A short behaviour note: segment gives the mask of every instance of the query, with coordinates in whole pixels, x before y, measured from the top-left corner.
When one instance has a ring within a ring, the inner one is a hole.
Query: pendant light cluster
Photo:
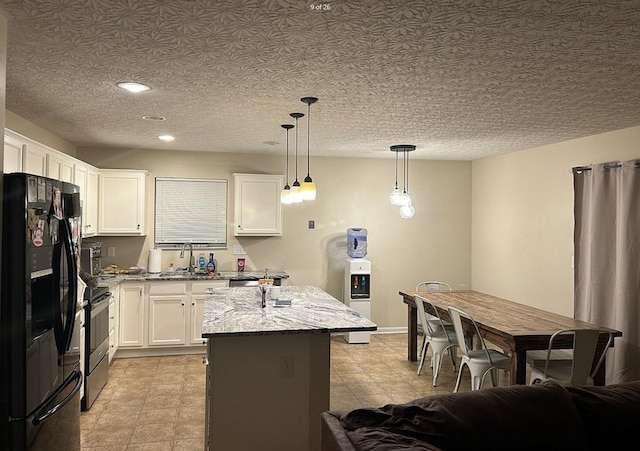
[[[286,181],[285,186],[281,192],[281,203],[285,204],[300,203],[306,200],[315,200],[316,196],[316,186],[310,175],[310,106],[319,100],[315,97],[304,97],[299,100],[307,104],[307,174],[301,185],[298,179],[298,120],[306,115],[303,113],[290,113],[290,116],[295,119],[295,126],[291,124],[284,124],[280,126],[287,131],[286,156]],[[295,182],[289,187],[289,130],[295,127]]]
[[[390,147],[390,151],[395,152],[395,185],[389,197],[391,204],[400,207],[399,211],[401,218],[412,218],[415,213],[415,209],[412,205],[412,201],[410,196],[408,193],[408,153],[416,149],[415,145],[402,144],[400,145],[394,145]],[[398,187],[398,160],[400,151],[403,155],[403,189],[401,192]]]

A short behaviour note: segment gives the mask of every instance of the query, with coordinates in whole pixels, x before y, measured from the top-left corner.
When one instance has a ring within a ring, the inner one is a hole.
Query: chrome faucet
[[[179,257],[182,258],[184,257],[184,253],[185,247],[187,244],[189,247],[189,263],[188,270],[189,274],[194,272],[194,264],[193,247],[191,242],[186,242],[182,244],[182,246],[181,251]]]

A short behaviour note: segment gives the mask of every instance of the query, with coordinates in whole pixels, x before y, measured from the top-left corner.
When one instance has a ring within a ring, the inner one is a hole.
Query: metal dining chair
[[[598,328],[589,328],[587,329],[565,329],[555,332],[550,338],[545,361],[534,360],[531,370],[530,384],[540,383],[549,380],[553,380],[563,385],[576,386],[593,385],[593,378],[605,359],[606,353],[613,340],[613,335],[610,331]],[[572,338],[572,353],[564,353],[565,357],[560,359],[554,358],[554,343],[565,338]],[[597,345],[601,334],[608,334],[606,346],[598,353]]]
[[[496,386],[497,369],[501,369],[509,371],[511,360],[509,356],[496,350],[487,348],[486,344],[482,336],[476,323],[471,316],[461,310],[452,307],[448,307],[448,311],[452,321],[456,334],[459,338],[458,342],[462,355],[456,384],[454,389],[454,393],[458,391],[460,385],[462,373],[465,365],[469,368],[471,376],[471,386],[472,390],[478,390],[482,388],[486,375],[490,374],[493,386]],[[474,350],[469,347],[464,337],[464,331],[462,323],[462,318],[472,326],[472,330],[479,338],[481,349]]]
[[[452,325],[445,325],[440,318],[436,308],[429,300],[419,295],[414,295],[414,301],[416,304],[419,320],[423,328],[424,339],[422,344],[420,361],[417,372],[417,376],[421,374],[428,347],[430,344],[432,349],[431,365],[433,373],[433,387],[437,386],[437,379],[442,363],[444,354],[448,349],[455,373],[456,369],[456,347],[458,343],[457,335]],[[427,319],[427,313],[424,309],[428,306],[435,314],[432,316],[439,321],[439,327],[435,330]]]
[[[452,287],[448,284],[444,282],[436,281],[425,281],[417,284],[415,291],[419,293],[421,291],[452,291]],[[438,329],[442,323],[446,325],[451,325],[449,322],[443,321],[431,314],[427,314],[427,319],[431,325],[432,329]]]

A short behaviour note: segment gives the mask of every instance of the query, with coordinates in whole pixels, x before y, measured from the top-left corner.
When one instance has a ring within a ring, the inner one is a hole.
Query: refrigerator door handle
[[[67,379],[66,381],[57,388],[43,404],[44,405],[36,415],[31,422],[36,426],[41,423],[54,414],[70,402],[80,389],[83,377],[82,371],[76,369]],[[49,403],[68,386],[75,381],[75,385],[72,390],[64,399],[54,406],[47,409]]]
[[[53,305],[54,309],[54,332],[59,355],[64,355],[69,349],[74,326],[77,297],[77,262],[74,254],[70,228],[67,219],[62,219],[60,222],[60,242],[55,246],[53,251],[54,295]],[[67,293],[66,318],[65,324],[62,324],[62,313],[60,304],[61,300],[60,295],[60,284],[61,270],[60,265],[62,252],[64,252],[67,264],[68,280],[69,288]]]
[[[65,251],[67,259],[67,264],[69,276],[69,294],[68,298],[65,330],[64,351],[66,353],[70,349],[72,337],[75,325],[75,316],[77,308],[78,278],[78,264],[77,255],[74,251],[74,247],[71,229],[68,220],[64,220],[68,240],[65,240]]]

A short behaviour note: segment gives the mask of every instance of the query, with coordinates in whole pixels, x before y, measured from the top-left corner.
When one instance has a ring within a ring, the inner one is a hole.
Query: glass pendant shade
[[[398,197],[398,201],[397,205],[400,206],[404,206],[411,205],[412,201],[410,195],[405,191],[403,191]]]
[[[281,192],[281,203],[284,204],[290,204],[292,203],[290,187],[289,185],[285,185]]]
[[[415,211],[414,207],[410,204],[406,205],[401,206],[399,210],[401,218],[408,219],[413,217],[415,213]]]
[[[303,200],[315,200],[316,196],[316,185],[312,180],[310,176],[306,176],[300,188],[300,190]]]
[[[400,206],[402,192],[399,190],[397,186],[396,186],[390,194],[389,199],[391,204],[396,206]]]
[[[290,194],[291,202],[294,203],[299,203],[304,201],[301,191],[300,183],[296,180],[292,186],[290,190]]]

